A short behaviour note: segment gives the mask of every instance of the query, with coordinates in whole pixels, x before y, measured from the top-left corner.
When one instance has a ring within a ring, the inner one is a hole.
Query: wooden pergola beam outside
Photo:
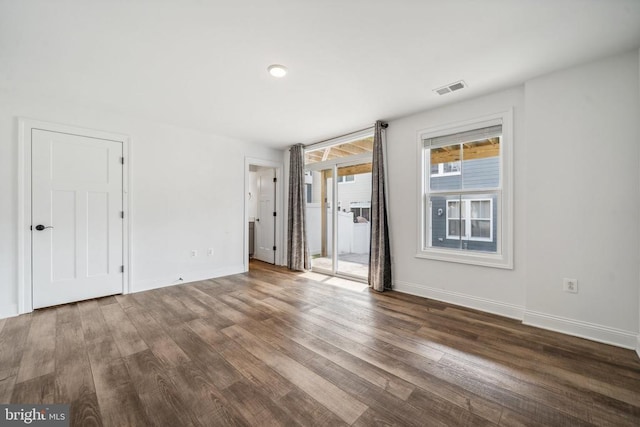
[[[494,157],[498,157],[500,154],[500,144],[496,141],[498,140],[493,138],[480,142],[481,143],[476,142],[469,144],[463,144],[462,157],[465,160],[470,160]],[[431,164],[435,164],[460,161],[461,159],[461,151],[457,149],[452,149],[453,146],[448,146],[446,147],[440,147],[431,150]]]

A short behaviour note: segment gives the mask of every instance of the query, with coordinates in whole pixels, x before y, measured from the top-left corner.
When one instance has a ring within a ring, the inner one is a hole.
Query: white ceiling
[[[126,1],[122,0],[0,0],[0,89],[38,93],[68,101],[278,147],[321,140],[370,125],[377,119],[390,119],[517,84],[535,76],[600,57],[640,47],[640,0],[227,0]],[[440,97],[432,89],[462,79],[470,88]],[[265,68],[272,63],[285,64],[291,72],[280,81],[269,76]]]

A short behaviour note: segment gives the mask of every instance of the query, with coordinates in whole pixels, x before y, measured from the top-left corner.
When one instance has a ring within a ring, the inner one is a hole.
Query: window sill
[[[431,249],[425,249],[427,250],[418,251],[415,256],[417,258],[474,265],[486,267],[506,269],[513,270],[513,262],[511,258],[505,254],[471,253],[464,253],[461,251],[453,250]]]

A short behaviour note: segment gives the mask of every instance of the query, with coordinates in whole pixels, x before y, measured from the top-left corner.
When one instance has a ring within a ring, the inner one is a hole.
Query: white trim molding
[[[548,314],[529,310],[526,310],[524,315],[523,324],[537,327],[599,342],[629,349],[637,351],[640,345],[639,338],[637,333],[591,323]]]
[[[394,281],[392,290],[461,306],[522,321],[523,324],[603,343],[633,350],[640,356],[640,334],[633,332],[553,315],[527,310],[522,306],[502,302],[461,293],[403,281]]]
[[[276,248],[275,255],[275,265],[286,265],[285,258],[285,251],[284,247],[286,241],[284,235],[286,231],[286,225],[284,222],[284,196],[286,198],[284,178],[284,167],[283,162],[274,161],[250,157],[245,157],[244,191],[243,195],[244,205],[244,240],[243,249],[244,267],[242,272],[248,271],[249,267],[249,234],[248,230],[249,220],[249,202],[247,196],[249,192],[250,166],[256,166],[272,168],[275,170],[276,180],[276,193],[275,208],[276,212],[275,235],[275,244]]]
[[[122,294],[130,293],[131,266],[130,239],[131,207],[130,150],[130,136],[122,134],[83,128],[23,118],[18,118],[18,156],[17,175],[18,191],[18,253],[17,314],[23,314],[33,311],[32,299],[31,248],[31,165],[31,135],[34,128],[54,132],[63,133],[120,142],[122,146],[124,160],[123,169],[123,209],[124,213],[123,226],[123,261],[124,269]]]
[[[402,281],[394,281],[393,290],[400,292],[445,302],[494,314],[522,321],[524,313],[524,307],[518,305],[506,303],[485,298],[477,297],[461,293],[446,290]]]
[[[514,222],[513,171],[513,108],[505,111],[455,123],[450,123],[420,130],[416,134],[417,139],[416,164],[417,175],[416,180],[417,219],[416,230],[416,258],[421,258],[513,270],[513,258],[514,239],[513,226]],[[460,133],[491,127],[501,125],[500,162],[500,178],[498,187],[449,190],[431,190],[430,185],[430,161],[427,155],[429,148],[426,142],[432,138],[455,136]],[[464,196],[474,194],[495,194],[498,200],[497,229],[497,234],[491,236],[496,239],[497,247],[496,252],[473,251],[449,248],[445,249],[431,244],[431,221],[430,196],[447,196],[456,194]]]

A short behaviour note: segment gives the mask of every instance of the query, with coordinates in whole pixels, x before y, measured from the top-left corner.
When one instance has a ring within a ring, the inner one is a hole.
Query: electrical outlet
[[[191,257],[197,257],[197,250],[191,250]]]
[[[574,293],[578,293],[578,280],[576,279],[564,278],[563,281],[563,289],[565,292]]]
[[[213,248],[209,248],[208,251],[208,256],[210,256],[214,255],[214,250]]]

